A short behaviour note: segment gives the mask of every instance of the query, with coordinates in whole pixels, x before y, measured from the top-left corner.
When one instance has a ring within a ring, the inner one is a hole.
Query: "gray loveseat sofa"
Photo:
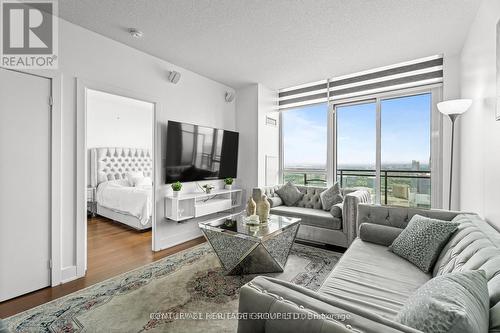
[[[357,238],[345,253],[317,292],[312,291],[290,283],[267,277],[257,277],[241,288],[239,309],[240,313],[290,313],[305,320],[296,320],[288,318],[281,320],[263,318],[251,320],[241,319],[238,326],[238,333],[255,332],[379,332],[383,333],[396,332],[420,332],[414,329],[398,323],[394,319],[408,297],[421,286],[433,277],[455,271],[483,269],[487,274],[490,299],[490,316],[489,333],[500,332],[500,234],[477,215],[454,212],[375,206],[361,204],[358,208],[358,221],[361,237],[370,241]],[[457,231],[450,239],[441,252],[431,274],[424,273],[411,263],[389,251],[387,247],[397,236],[415,214],[446,220],[453,220],[461,222]],[[325,314],[328,318],[318,318]]]
[[[342,194],[344,197],[344,202],[336,205],[335,216],[329,211],[323,210],[320,198],[320,193],[327,189],[323,187],[297,186],[298,190],[303,193],[303,197],[293,206],[287,206],[282,203],[275,191],[283,185],[276,185],[267,187],[253,188],[253,199],[257,202],[261,198],[263,194],[267,195],[271,204],[271,214],[292,217],[297,217],[301,218],[301,224],[296,238],[312,242],[339,246],[347,248],[356,237],[357,207],[359,203],[371,203],[371,198],[370,194],[367,190],[361,189],[342,189]]]

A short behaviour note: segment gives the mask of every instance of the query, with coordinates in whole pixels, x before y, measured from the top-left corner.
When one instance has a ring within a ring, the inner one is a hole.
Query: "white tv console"
[[[229,210],[242,205],[242,189],[217,189],[208,194],[203,192],[191,193],[181,193],[177,196],[170,195],[165,197],[165,217],[170,220],[179,221],[195,218]]]

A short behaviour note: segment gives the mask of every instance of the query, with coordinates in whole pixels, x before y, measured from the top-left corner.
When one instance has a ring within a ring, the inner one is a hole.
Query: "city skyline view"
[[[396,169],[395,166],[399,166],[403,169],[412,169],[412,161],[418,161],[422,170],[428,170],[430,163],[430,116],[431,94],[422,94],[398,98],[381,100],[381,155],[383,168]],[[283,113],[283,131],[284,165],[285,169],[326,169],[328,107],[327,103],[322,103],[290,110]],[[354,167],[365,169],[375,168],[376,122],[376,107],[375,102],[337,107],[337,159],[339,168],[350,168]]]

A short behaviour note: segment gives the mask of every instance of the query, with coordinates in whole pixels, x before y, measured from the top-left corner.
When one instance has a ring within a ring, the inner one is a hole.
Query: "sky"
[[[430,155],[430,116],[431,94],[426,94],[385,100],[381,101],[382,164],[391,164],[410,163],[415,160],[428,164]],[[308,167],[322,167],[326,166],[327,132],[327,104],[323,103],[284,111],[283,118],[284,160],[285,167],[301,165]],[[337,115],[338,165],[375,165],[376,123],[376,103],[370,103],[339,107]]]

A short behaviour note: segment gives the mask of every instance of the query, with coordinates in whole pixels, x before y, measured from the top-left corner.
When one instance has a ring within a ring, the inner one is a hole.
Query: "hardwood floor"
[[[151,240],[152,234],[151,230],[143,232],[133,230],[125,226],[102,217],[89,218],[87,231],[88,239],[88,267],[86,276],[82,278],[54,287],[49,287],[0,303],[0,318],[5,318],[97,283],[117,275],[123,273],[204,242],[205,238],[201,237],[162,251],[156,252],[151,251]]]

